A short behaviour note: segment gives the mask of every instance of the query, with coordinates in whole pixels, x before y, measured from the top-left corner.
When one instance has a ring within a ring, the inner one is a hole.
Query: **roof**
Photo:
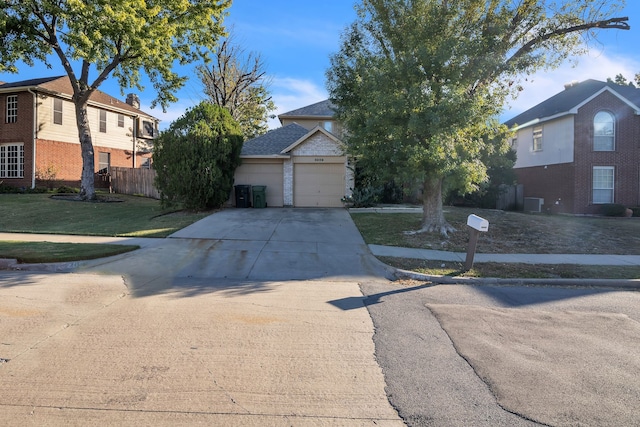
[[[620,85],[610,82],[604,82],[590,79],[583,82],[571,85],[561,92],[553,96],[504,123],[509,127],[516,125],[522,125],[534,121],[561,115],[575,113],[575,109],[580,107],[584,103],[594,96],[604,90],[609,90],[623,99],[640,111],[640,89],[630,86]]]
[[[71,96],[73,95],[73,90],[69,79],[67,75],[61,76],[47,77],[20,81],[0,84],[0,91],[4,91],[12,89],[32,89]],[[140,114],[153,118],[153,116],[99,90],[95,90],[90,97],[90,102],[97,103],[133,113]]]
[[[334,106],[329,99],[313,104],[294,110],[279,115],[279,117],[293,118],[294,117],[323,117],[330,118],[334,116]]]
[[[246,141],[242,147],[241,156],[272,156],[281,155],[283,150],[295,143],[310,131],[294,122],[292,124],[270,131],[263,135]]]

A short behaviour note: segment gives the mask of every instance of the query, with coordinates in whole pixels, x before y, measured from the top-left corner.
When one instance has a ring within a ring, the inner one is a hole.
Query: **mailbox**
[[[474,214],[472,214],[468,216],[467,225],[472,228],[476,230],[485,232],[488,231],[489,222],[485,219],[478,216]]]

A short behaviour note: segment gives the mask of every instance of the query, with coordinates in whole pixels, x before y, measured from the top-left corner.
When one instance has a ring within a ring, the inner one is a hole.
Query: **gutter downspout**
[[[136,162],[137,144],[137,138],[139,119],[140,116],[136,114],[136,115],[133,116],[133,148],[132,152],[133,164],[132,166],[135,170],[136,166]]]
[[[26,90],[33,95],[33,118],[32,141],[32,147],[33,145],[32,154],[32,184],[30,188],[35,189],[36,185],[36,156],[37,134],[37,95],[30,87]]]

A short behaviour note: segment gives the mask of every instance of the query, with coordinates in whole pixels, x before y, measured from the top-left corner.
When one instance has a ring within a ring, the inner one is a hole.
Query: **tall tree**
[[[633,87],[636,87],[636,83],[640,88],[640,73],[635,74],[635,84],[633,81],[627,80],[625,76],[620,73],[616,75],[614,79],[610,78],[611,77],[607,78],[607,82],[609,82],[621,85],[625,85]]]
[[[172,69],[175,63],[185,64],[206,57],[215,46],[219,37],[224,34],[221,21],[232,0],[149,0],[4,0],[0,18],[0,57],[0,71],[18,72],[15,64],[19,59],[31,66],[36,62],[43,62],[50,68],[49,61],[57,58],[64,68],[71,82],[83,163],[80,194],[83,199],[95,199],[94,178],[94,150],[87,112],[88,101],[93,92],[112,74],[122,88],[131,87],[143,90],[140,80],[142,71],[148,76],[157,94],[152,107],[159,103],[164,109],[176,100],[175,93],[187,80]]]
[[[198,74],[204,86],[204,91],[211,103],[226,108],[240,125],[245,139],[253,138],[267,132],[269,113],[276,109],[268,89],[269,80],[267,76],[264,62],[259,54],[252,52],[247,53],[242,47],[234,43],[233,36],[228,36],[221,44],[212,62],[197,67]]]
[[[518,96],[520,76],[558,65],[570,55],[584,50],[581,36],[590,36],[595,29],[628,29],[627,18],[609,18],[611,0],[589,0],[559,3],[541,0],[362,0],[356,7],[358,18],[343,35],[340,51],[331,58],[332,67],[327,73],[330,96],[336,107],[336,116],[348,130],[345,143],[361,165],[387,174],[387,178],[403,178],[406,182],[420,180],[423,188],[423,218],[421,231],[447,233],[453,229],[445,220],[442,207],[442,187],[444,179],[451,178],[468,192],[486,179],[486,168],[479,159],[490,150],[505,151],[505,145],[490,146],[488,141],[505,140],[497,137],[506,131],[494,119],[508,98]]]

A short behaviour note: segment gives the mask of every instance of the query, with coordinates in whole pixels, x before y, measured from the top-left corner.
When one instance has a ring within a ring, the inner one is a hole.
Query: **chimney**
[[[139,97],[135,94],[131,93],[133,94],[128,94],[126,99],[126,103],[137,109],[141,108],[140,107],[140,101]]]
[[[567,90],[571,88],[572,87],[577,86],[580,82],[576,80],[564,84],[564,89]]]

